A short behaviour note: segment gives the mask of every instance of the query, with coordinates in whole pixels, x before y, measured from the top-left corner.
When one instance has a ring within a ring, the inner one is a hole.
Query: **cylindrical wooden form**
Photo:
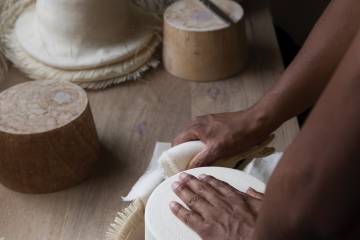
[[[11,189],[21,192],[30,193],[46,193],[58,191],[76,185],[88,177],[94,169],[100,154],[100,148],[94,122],[86,94],[80,87],[68,82],[39,81],[20,84],[6,90],[0,94],[0,182]]]
[[[176,76],[187,80],[204,81],[220,80],[234,75],[240,72],[244,66],[247,57],[246,36],[244,18],[244,12],[241,6],[234,1],[226,0],[211,0],[233,20],[234,24],[228,24],[209,9],[199,0],[181,0],[171,5],[165,12],[164,17],[164,42],[163,59],[164,65],[167,71]]]

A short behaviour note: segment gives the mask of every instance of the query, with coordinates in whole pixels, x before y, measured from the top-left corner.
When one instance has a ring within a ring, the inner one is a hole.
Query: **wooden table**
[[[74,188],[54,194],[40,195],[27,195],[13,192],[0,185],[0,237],[4,237],[8,240],[102,240],[109,225],[113,220],[117,211],[124,207],[120,197],[126,194],[133,183],[143,172],[149,162],[156,141],[171,141],[191,118],[199,115],[244,109],[257,101],[280,75],[284,71],[272,23],[272,19],[265,2],[260,0],[249,1],[245,9],[247,16],[247,27],[248,41],[251,49],[249,64],[245,71],[238,76],[224,81],[208,83],[200,83],[184,81],[171,76],[161,68],[148,73],[143,79],[100,92],[88,92],[97,127],[104,151],[101,166],[96,177]],[[298,131],[298,125],[294,119],[285,124],[278,130],[275,145],[280,151],[289,145]],[[5,80],[0,85],[1,90],[27,79],[16,70],[12,69]]]

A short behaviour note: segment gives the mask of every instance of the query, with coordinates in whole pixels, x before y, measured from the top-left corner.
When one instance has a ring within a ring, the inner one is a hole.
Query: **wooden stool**
[[[241,6],[234,1],[226,0],[212,0],[233,22],[233,24],[229,24],[214,13],[199,0],[181,0],[173,4],[165,11],[164,18],[164,43],[163,60],[166,70],[177,77],[189,80],[202,81],[208,81],[224,79],[232,76],[240,72],[244,66],[247,55],[246,38],[244,18],[244,12]]]
[[[87,178],[93,170],[96,162],[99,158],[100,151],[98,139],[88,100],[85,91],[76,85],[66,82],[41,81],[21,83],[0,93],[0,182],[11,189],[21,192],[32,193],[49,193],[71,187]]]

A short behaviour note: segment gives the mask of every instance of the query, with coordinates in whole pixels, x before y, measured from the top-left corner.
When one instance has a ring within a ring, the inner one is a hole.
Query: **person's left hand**
[[[183,222],[197,233],[203,240],[252,240],[256,221],[261,204],[263,195],[250,188],[245,194],[241,192],[226,183],[207,175],[200,175],[199,179],[186,173],[182,173],[178,182],[173,183],[173,190],[182,201],[188,206],[190,210],[185,208],[177,202],[170,202],[170,210]]]

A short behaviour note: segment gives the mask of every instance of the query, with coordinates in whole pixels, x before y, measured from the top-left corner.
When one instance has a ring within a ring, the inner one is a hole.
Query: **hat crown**
[[[128,0],[42,0],[38,0],[36,6],[36,13],[37,29],[40,34],[47,36],[51,38],[70,42],[74,45],[87,43],[88,44],[100,43],[104,44],[104,40],[111,44],[111,41],[119,41],[119,37],[125,30],[128,23],[129,5]]]
[[[154,23],[154,17],[150,14],[132,4],[130,0],[37,0],[35,4],[30,5],[20,16],[16,21],[15,34],[21,45],[32,57],[48,65],[56,68],[74,70],[95,68],[121,62],[133,57],[147,46],[153,38],[153,29],[150,28]]]

